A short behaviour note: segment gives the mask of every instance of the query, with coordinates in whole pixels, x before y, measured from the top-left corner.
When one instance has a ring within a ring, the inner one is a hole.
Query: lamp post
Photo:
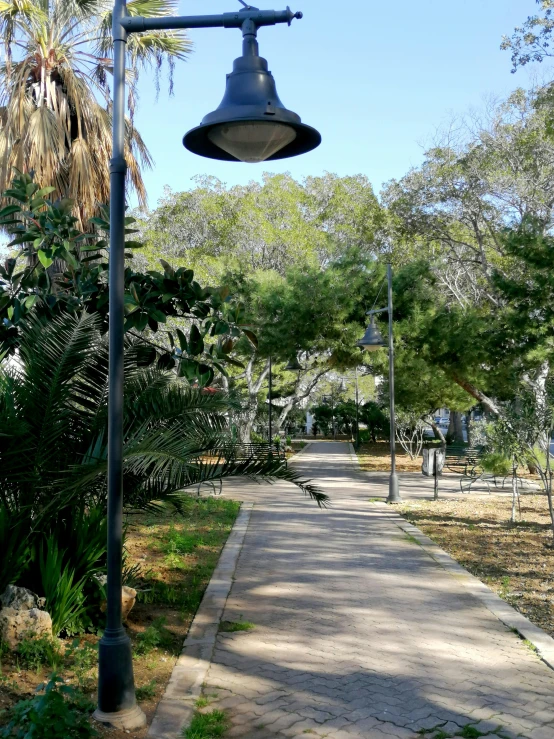
[[[115,0],[112,27],[114,49],[112,127],[113,138],[110,170],[109,349],[108,468],[107,625],[99,645],[98,707],[94,715],[96,719],[120,729],[133,730],[146,725],[145,716],[136,703],[130,640],[123,627],[121,618],[123,481],[124,281],[124,236],[126,162],[124,157],[126,42],[129,34],[143,31],[218,27],[242,29],[244,54],[234,61],[233,72],[227,76],[226,92],[219,107],[203,119],[200,125],[186,134],[182,142],[189,151],[210,158],[231,161],[258,162],[295,156],[317,148],[322,138],[316,130],[302,123],[299,116],[285,107],[278,97],[274,80],[265,61],[258,53],[257,31],[260,27],[291,22],[303,16],[288,9],[282,11],[258,10],[239,0],[244,7],[240,11],[221,14],[174,17],[144,17],[127,15],[126,0]]]
[[[356,365],[355,372],[355,383],[356,405],[356,449],[359,449],[360,445],[359,420],[359,395],[358,372],[358,368]]]
[[[272,358],[270,355],[269,360],[269,370],[268,391],[269,409],[268,407],[269,415],[269,436],[268,441],[271,448],[272,442]]]
[[[389,382],[390,404],[390,437],[391,471],[389,482],[389,489],[388,502],[401,502],[396,471],[395,426],[394,374],[393,318],[392,283],[392,267],[390,262],[387,266],[388,298],[388,304],[386,308],[368,311],[367,315],[371,315],[370,324],[363,338],[356,344],[361,348],[367,351],[373,351],[385,346],[385,342],[374,322],[374,315],[388,311],[388,336],[389,358]]]

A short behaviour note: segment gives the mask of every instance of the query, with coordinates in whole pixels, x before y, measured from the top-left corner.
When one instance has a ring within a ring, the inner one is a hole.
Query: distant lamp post
[[[119,729],[132,730],[145,726],[146,718],[136,702],[133,673],[131,643],[122,623],[123,431],[125,248],[125,186],[127,170],[125,155],[125,92],[127,39],[131,33],[198,28],[234,28],[243,31],[243,56],[236,60],[232,74],[228,76],[225,96],[219,108],[205,117],[200,126],[185,134],[183,143],[189,151],[207,157],[232,161],[256,162],[296,156],[312,150],[320,144],[321,136],[316,130],[302,123],[298,115],[286,109],[278,97],[273,78],[264,59],[258,55],[257,30],[262,27],[288,23],[303,16],[290,10],[260,10],[240,1],[244,7],[239,11],[212,15],[143,17],[129,14],[125,0],[114,0],[112,19],[113,48],[112,155],[110,166],[109,350],[108,450],[107,625],[99,644],[98,708],[94,715],[97,720]]]
[[[268,399],[269,405],[268,410],[269,414],[268,425],[268,441],[271,446],[272,442],[272,358],[270,355],[269,360],[269,366],[268,389]]]
[[[394,376],[393,317],[392,286],[392,267],[390,262],[387,266],[388,296],[388,307],[369,311],[367,315],[371,315],[370,324],[363,337],[356,345],[366,351],[374,351],[385,346],[385,341],[374,322],[374,315],[379,313],[388,312],[389,331],[388,336],[389,358],[389,380],[390,402],[390,439],[391,461],[391,472],[389,482],[389,489],[388,502],[401,502],[396,471],[395,426]]]
[[[360,445],[359,415],[359,391],[358,372],[358,368],[356,365],[355,372],[355,391],[356,413],[356,449],[359,449]]]

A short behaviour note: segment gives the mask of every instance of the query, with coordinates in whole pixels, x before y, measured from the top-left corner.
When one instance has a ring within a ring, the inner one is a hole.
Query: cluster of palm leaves
[[[0,592],[8,582],[25,585],[42,594],[48,581],[59,588],[50,571],[54,565],[67,580],[80,583],[104,566],[106,514],[108,347],[99,316],[65,314],[47,322],[35,316],[24,322],[18,354],[0,363]],[[124,461],[124,500],[126,508],[144,510],[172,504],[177,510],[184,496],[196,492],[198,484],[231,476],[251,476],[292,481],[321,505],[327,499],[312,484],[301,480],[278,459],[234,461],[229,449],[226,415],[232,404],[224,393],[208,393],[190,387],[173,373],[151,366],[151,354],[140,340],[128,339],[125,356]],[[50,595],[50,601],[63,598],[57,590]],[[83,604],[75,603],[70,615]]]
[[[83,225],[93,215],[99,203],[108,202],[109,174],[108,161],[111,155],[110,75],[112,71],[111,4],[105,0],[0,0],[0,33],[5,49],[5,62],[0,68],[0,192],[8,186],[14,166],[23,171],[35,171],[38,182],[51,182],[60,198],[71,197],[79,206],[78,217]],[[153,67],[158,77],[164,58],[168,62],[171,75],[175,61],[185,59],[192,46],[183,31],[152,31],[129,36],[128,57],[129,108],[133,112],[137,77],[142,68]],[[151,166],[151,157],[130,118],[127,122],[126,149],[129,183],[136,191],[140,203],[145,204],[146,196],[140,166]],[[131,0],[127,6],[129,14],[152,17],[176,14],[176,0]]]

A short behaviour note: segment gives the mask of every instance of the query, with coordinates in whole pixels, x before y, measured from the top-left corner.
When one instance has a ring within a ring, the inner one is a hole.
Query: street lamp
[[[240,11],[214,15],[148,18],[128,15],[125,0],[115,0],[112,25],[114,47],[112,125],[113,141],[110,168],[109,352],[108,465],[107,625],[99,645],[98,707],[94,715],[96,719],[120,729],[133,730],[146,725],[145,716],[136,703],[130,640],[122,626],[121,609],[122,572],[123,462],[124,305],[125,182],[127,167],[124,153],[125,125],[125,73],[126,41],[130,33],[157,30],[221,27],[242,29],[244,55],[235,61],[233,73],[228,76],[226,94],[218,109],[204,118],[200,126],[185,134],[184,144],[187,149],[202,156],[233,161],[256,162],[299,155],[316,148],[321,142],[320,133],[302,123],[299,116],[285,108],[277,94],[274,81],[265,60],[258,56],[257,30],[261,27],[291,22],[302,17],[302,13],[292,13],[289,8],[283,11],[261,10],[245,5]]]
[[[393,333],[392,269],[390,262],[387,266],[388,296],[388,307],[369,311],[367,315],[371,315],[370,324],[363,338],[356,345],[367,351],[374,351],[386,345],[382,336],[374,322],[374,315],[379,313],[388,312],[389,376],[390,410],[390,439],[391,461],[391,472],[389,482],[389,489],[388,502],[401,502],[396,471],[395,426],[394,376],[394,358]]]

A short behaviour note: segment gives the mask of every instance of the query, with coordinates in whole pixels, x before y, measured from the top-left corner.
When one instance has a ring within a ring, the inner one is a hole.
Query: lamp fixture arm
[[[301,19],[304,15],[300,12],[294,13],[288,8],[282,11],[266,10],[260,10],[251,7],[247,7],[235,12],[213,15],[183,16],[153,17],[130,16],[126,15],[120,19],[118,24],[128,33],[141,32],[152,30],[169,30],[218,27],[229,28],[243,28],[244,24],[249,21],[254,24],[256,28],[284,23],[290,25],[293,19]],[[114,17],[114,30],[116,25]]]
[[[366,313],[367,316],[388,312],[389,310],[388,305],[387,307],[380,309],[375,309],[371,310]]]

